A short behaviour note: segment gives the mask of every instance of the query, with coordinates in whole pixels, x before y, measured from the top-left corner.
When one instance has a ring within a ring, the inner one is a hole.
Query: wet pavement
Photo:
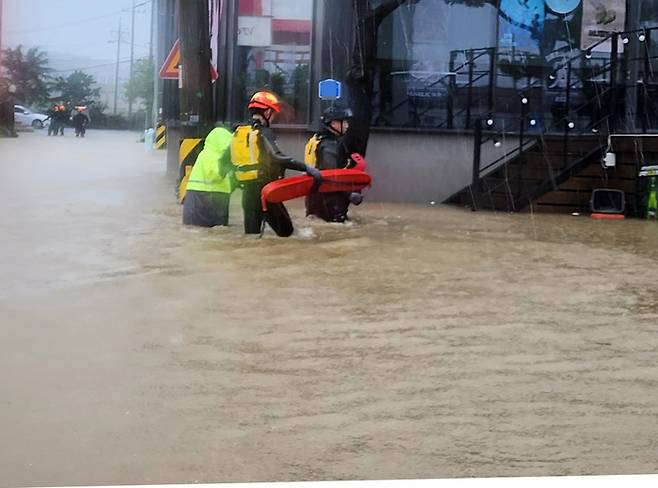
[[[41,131],[12,140],[0,139],[0,188],[4,204],[1,220],[0,357],[0,483],[15,486],[46,485],[413,478],[658,473],[658,223],[638,221],[594,221],[585,217],[473,213],[443,206],[390,205],[368,202],[353,211],[353,221],[346,226],[306,220],[299,201],[290,207],[298,233],[287,241],[267,232],[263,239],[242,236],[239,199],[234,196],[231,228],[206,230],[182,227],[171,180],[164,175],[164,152],[147,154],[131,133],[90,131],[87,138],[49,138]]]

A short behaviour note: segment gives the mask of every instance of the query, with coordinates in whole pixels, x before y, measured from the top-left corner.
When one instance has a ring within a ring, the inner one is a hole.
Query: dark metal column
[[[179,70],[180,104],[180,119],[182,124],[193,126],[210,126],[213,122],[212,111],[213,113],[210,71],[211,58],[210,53],[208,7],[208,0],[178,0],[181,62]]]
[[[480,174],[481,152],[482,147],[483,125],[482,119],[478,118],[475,122],[474,141],[474,150],[472,174],[471,190],[473,201],[473,205],[472,210],[476,210],[478,205],[480,192],[481,192],[480,183]]]
[[[637,132],[638,89],[643,88],[638,85],[638,78],[640,70],[640,42],[636,34],[629,34],[624,54],[627,65],[627,70],[623,75],[622,82],[625,88],[625,127],[628,131]],[[641,0],[635,0],[627,2],[627,30],[637,30],[640,26],[640,22]]]
[[[178,28],[176,20],[176,0],[159,0],[158,7],[158,56],[156,64],[158,70],[171,50],[175,41],[178,37]],[[160,119],[168,124],[177,120],[179,109],[178,85],[176,80],[162,80],[160,87],[162,99],[161,106],[161,113],[158,114]]]
[[[232,117],[233,110],[235,69],[234,69],[237,32],[237,20],[239,9],[239,0],[221,0],[221,7],[219,29],[219,38],[217,46],[214,48],[218,49],[218,71],[219,77],[215,85],[215,100],[216,116],[217,120],[228,124],[233,122]]]

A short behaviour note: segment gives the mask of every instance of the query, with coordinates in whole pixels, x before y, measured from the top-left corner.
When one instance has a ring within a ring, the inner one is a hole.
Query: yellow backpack
[[[304,162],[309,166],[316,167],[317,163],[317,149],[321,139],[316,133],[308,141],[305,147],[305,151]]]
[[[231,143],[231,160],[236,169],[235,174],[236,179],[240,182],[251,181],[258,179],[258,173],[260,156],[257,141],[259,131],[250,125],[243,125],[236,128],[233,135]]]

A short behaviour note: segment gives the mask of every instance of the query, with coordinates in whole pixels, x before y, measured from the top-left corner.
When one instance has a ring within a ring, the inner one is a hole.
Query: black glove
[[[315,180],[315,184],[319,186],[322,182],[323,178],[320,172],[317,168],[310,166],[307,165],[305,169],[306,174],[310,176]]]
[[[361,204],[363,200],[363,195],[357,192],[351,192],[349,198],[350,202],[354,205],[357,206]]]

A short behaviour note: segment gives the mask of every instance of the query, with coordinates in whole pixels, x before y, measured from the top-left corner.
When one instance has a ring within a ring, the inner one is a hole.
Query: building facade
[[[367,155],[375,183],[369,197],[382,201],[441,202],[473,181],[475,152],[485,167],[488,161],[504,160],[506,151],[530,137],[544,134],[599,135],[658,132],[657,82],[654,76],[658,43],[658,0],[409,0],[210,0],[213,61],[217,64],[220,79],[214,84],[215,120],[229,125],[246,119],[246,100],[258,89],[270,89],[286,100],[286,108],[279,122],[281,145],[291,154],[301,157],[306,136],[315,129],[325,103],[317,97],[317,82],[328,77],[344,82],[349,72],[363,68],[372,76],[372,126]],[[358,66],[359,43],[365,40],[359,33],[372,20],[368,15],[390,6],[390,11],[375,28],[376,35],[365,39],[376,44]],[[175,15],[160,15],[159,36],[162,53],[176,38]],[[164,82],[163,119],[176,119],[175,82]],[[175,13],[175,0],[161,0],[160,12]],[[476,138],[477,126],[483,124],[486,144]],[[345,92],[341,103],[352,104],[350,92]]]

